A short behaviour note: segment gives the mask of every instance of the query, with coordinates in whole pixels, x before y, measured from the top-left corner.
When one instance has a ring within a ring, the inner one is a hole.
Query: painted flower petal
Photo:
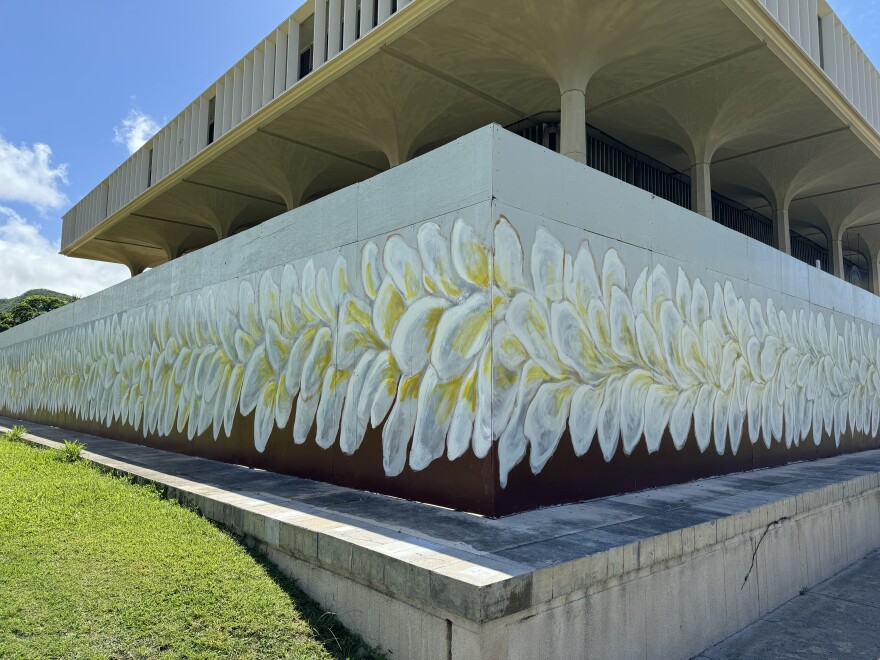
[[[644,418],[646,399],[653,380],[648,372],[641,370],[634,370],[627,375],[622,384],[620,395],[620,425],[624,451],[627,456],[631,455],[642,436],[644,428]]]
[[[325,323],[330,326],[334,326],[336,323],[338,302],[334,296],[330,276],[325,268],[321,268],[318,272],[315,281],[315,289],[310,293],[313,294],[309,297],[311,310]]]
[[[616,355],[626,362],[634,362],[638,353],[638,348],[635,327],[635,319],[630,301],[626,295],[621,289],[614,287],[611,293],[611,302],[609,318],[610,323],[612,347]]]
[[[350,287],[347,269],[347,263],[344,257],[340,254],[337,258],[332,271],[332,276],[330,281],[332,294],[334,303],[334,307],[337,307],[349,291]]]
[[[285,428],[289,421],[293,405],[293,397],[288,393],[288,389],[285,382],[285,376],[282,375],[275,392],[275,401],[274,405],[275,413],[275,423],[278,428]]]
[[[372,311],[372,325],[380,340],[386,345],[390,345],[394,330],[406,309],[405,301],[390,278],[384,281],[380,287]]]
[[[502,489],[507,487],[510,472],[525,458],[527,442],[524,432],[525,418],[527,414],[529,405],[542,383],[541,370],[533,362],[529,362],[524,367],[517,385],[515,399],[509,421],[500,436],[498,446],[499,476]]]
[[[280,375],[283,365],[286,365],[289,356],[290,346],[287,339],[282,334],[278,324],[274,319],[267,319],[265,322],[265,346],[268,359],[274,373]]]
[[[439,379],[444,382],[460,377],[478,354],[483,350],[489,339],[491,315],[490,303],[483,294],[477,293],[468,298],[465,302],[445,311],[440,319],[431,349],[431,365],[436,369]]]
[[[400,293],[408,303],[414,300],[422,293],[422,267],[418,252],[409,246],[401,236],[395,235],[389,238],[385,245],[383,252],[383,263],[388,274]]]
[[[694,431],[700,451],[704,453],[711,443],[712,423],[716,393],[714,386],[710,385],[706,385],[701,387],[697,396],[694,408]]]
[[[288,264],[283,268],[280,286],[280,301],[281,317],[282,321],[281,326],[287,334],[293,334],[302,323],[302,318],[300,309],[301,303],[301,299],[299,293],[299,278],[296,270],[292,265]]]
[[[435,340],[435,333],[439,334],[438,327],[445,312],[450,306],[450,302],[443,298],[425,297],[414,302],[403,315],[394,331],[391,343],[391,351],[402,372],[406,375],[410,376],[422,373],[428,363]]]
[[[539,474],[555,452],[566,426],[572,399],[577,386],[570,382],[546,383],[539,388],[527,411],[524,427],[524,433],[530,444],[530,463],[533,474]]]
[[[610,304],[612,291],[615,287],[623,291],[628,291],[626,270],[616,249],[611,248],[607,251],[604,259],[602,271],[602,290],[603,296],[606,306]]]
[[[525,287],[523,273],[524,255],[521,240],[516,230],[505,217],[501,216],[495,227],[494,236],[495,245],[493,266],[496,285],[509,295],[513,295]]]
[[[271,320],[276,324],[281,323],[281,315],[280,290],[273,277],[271,271],[267,270],[261,275],[259,286],[259,310],[261,318],[261,324],[265,329],[267,321]]]
[[[369,418],[373,428],[378,428],[386,418],[396,396],[400,374],[388,350],[379,354],[372,364],[366,377],[358,408],[359,417],[365,416]]]
[[[255,407],[254,428],[254,443],[255,447],[259,453],[264,453],[268,440],[275,425],[275,403],[278,386],[276,382],[266,382],[260,392],[257,403]]]
[[[679,266],[675,295],[675,305],[680,315],[687,316],[691,313],[692,297],[691,285],[687,275],[683,269]]]
[[[461,217],[454,222],[451,238],[452,252],[451,256],[453,264],[457,272],[464,280],[481,289],[488,289],[490,282],[490,261],[486,249],[472,227],[465,222]]]
[[[730,410],[733,403],[731,392],[719,391],[716,396],[714,404],[713,431],[714,442],[716,450],[719,455],[724,455],[726,450],[727,438],[729,427],[729,420]]]
[[[558,240],[544,227],[538,227],[531,253],[531,270],[535,293],[538,299],[546,301],[548,307],[554,302],[561,300],[563,295],[563,284],[564,250]]]
[[[300,445],[305,443],[313,426],[320,401],[320,397],[317,394],[310,398],[305,398],[301,393],[297,401],[294,423],[293,435],[295,444]]]
[[[418,406],[409,463],[413,470],[420,471],[426,468],[435,460],[443,456],[446,449],[446,438],[458,397],[461,381],[457,379],[447,383],[441,382],[434,368],[429,366],[422,380],[418,398]]]
[[[262,390],[267,383],[273,380],[274,375],[272,367],[268,360],[265,346],[261,345],[253,352],[244,369],[242,388],[240,400],[241,415],[247,416],[254,410],[261,396]]]
[[[338,325],[338,334],[335,351],[337,367],[344,370],[352,368],[365,350],[371,350],[379,347],[379,341],[372,331],[370,308],[362,301],[346,294],[340,306]]]
[[[583,456],[589,451],[597,431],[600,408],[603,400],[603,388],[584,385],[577,389],[572,399],[569,423],[572,443],[576,456]]]
[[[576,305],[582,315],[586,313],[591,300],[603,297],[594,259],[588,243],[583,242],[574,261],[572,278],[565,280],[570,283],[566,295],[569,301]]]
[[[350,377],[350,373],[346,371],[339,371],[331,366],[325,374],[320,397],[320,402],[316,413],[317,427],[316,442],[322,449],[327,449],[334,445],[339,432],[344,399]]]
[[[432,222],[420,226],[417,239],[424,272],[424,282],[429,293],[444,296],[450,299],[456,299],[461,296],[466,285],[458,275],[453,265],[449,242],[442,234],[439,226]]]
[[[700,389],[695,387],[680,392],[670,415],[669,430],[672,437],[674,446],[677,450],[681,450],[684,446],[688,438],[691,427],[691,421],[695,408]]]
[[[238,404],[243,382],[244,366],[240,365],[234,365],[229,376],[226,386],[226,396],[223,408],[223,428],[227,437],[231,437],[234,419],[239,407]]]
[[[320,328],[315,335],[308,354],[303,364],[300,390],[305,398],[310,399],[317,394],[324,380],[325,374],[332,358],[332,342],[331,333],[328,328]]]
[[[578,373],[583,382],[594,384],[601,380],[604,371],[599,356],[585,325],[571,302],[564,301],[554,304],[551,310],[551,323],[553,344],[557,350],[559,359],[564,365]]]
[[[418,397],[421,381],[421,375],[410,378],[401,378],[398,389],[396,402],[389,415],[382,432],[383,444],[383,464],[386,476],[391,477],[400,475],[406,465],[407,450],[414,431],[418,409]]]
[[[648,270],[647,267],[642,270],[633,287],[631,294],[631,298],[634,314],[637,318],[640,314],[652,315],[651,304],[650,306],[651,297],[649,292],[648,277]],[[659,310],[659,303],[657,307]]]
[[[502,384],[499,379],[493,377],[493,352],[491,346],[487,346],[478,361],[478,370],[476,383],[477,395],[472,443],[474,454],[481,459],[486,457],[490,451],[494,435],[495,414],[504,415],[504,389],[513,390],[513,384]],[[504,416],[499,424],[499,428],[505,428],[501,424],[506,425],[508,419]]]
[[[661,373],[666,371],[666,366],[662,350],[656,333],[647,318],[644,314],[640,314],[636,319],[636,337],[639,354],[643,363],[649,367],[654,373]]]
[[[494,327],[492,348],[493,346],[494,356],[505,369],[518,371],[528,358],[528,354],[522,344],[511,330],[506,321],[499,321]]]
[[[562,370],[555,350],[551,342],[552,334],[543,308],[534,297],[527,293],[521,293],[515,297],[507,311],[506,320],[510,328],[516,335],[532,359],[543,369],[554,378],[562,377]]]
[[[606,462],[610,462],[616,453],[620,437],[620,398],[622,379],[614,378],[606,381],[604,397],[599,410],[598,431],[597,429],[599,444]]]
[[[377,354],[373,351],[369,351],[362,355],[354,369],[349,380],[342,415],[340,437],[340,447],[345,454],[353,455],[361,445],[364,437],[369,419],[369,410],[366,406],[361,410],[360,400],[372,366]]]
[[[259,337],[262,333],[261,322],[256,302],[256,296],[253,286],[247,280],[243,280],[240,285],[239,290],[239,320],[241,327],[246,333],[252,337]]]
[[[644,423],[644,432],[646,445],[649,453],[653,454],[659,451],[663,435],[670,421],[674,407],[678,399],[678,391],[655,383],[650,386],[645,402]]]
[[[361,255],[361,282],[367,295],[371,300],[375,300],[377,296],[385,275],[383,267],[379,258],[379,251],[377,245],[371,241],[364,245]]]
[[[699,278],[694,281],[692,288],[692,293],[690,319],[693,328],[698,329],[709,319],[709,313],[710,307],[708,295],[700,279]]]

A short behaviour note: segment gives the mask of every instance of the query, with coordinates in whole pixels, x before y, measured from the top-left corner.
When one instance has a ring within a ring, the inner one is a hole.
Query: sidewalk
[[[496,520],[366,492],[29,423],[27,441],[50,448],[71,437],[85,442],[84,457],[108,470],[162,487],[169,496],[195,508],[263,550],[312,597],[370,643],[406,658],[582,657],[688,657],[757,620],[750,629],[703,653],[703,659],[845,657],[880,658],[880,509],[880,450],[722,476],[658,489],[538,510]],[[870,554],[873,577],[840,573],[830,582],[819,581]],[[0,431],[20,422],[0,416]],[[820,583],[805,596],[797,597],[799,588]],[[858,624],[863,631],[857,635],[846,626]]]
[[[866,658],[872,660],[880,659],[880,551],[876,551],[866,558],[772,612],[744,630],[698,656],[702,659],[715,660],[765,658],[802,660],[840,658]]]

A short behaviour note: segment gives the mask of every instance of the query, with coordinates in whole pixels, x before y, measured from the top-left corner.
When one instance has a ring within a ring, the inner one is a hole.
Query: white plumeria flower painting
[[[730,282],[708,286],[680,268],[670,273],[661,266],[630,272],[616,249],[594,250],[589,241],[566,246],[546,227],[538,227],[528,246],[509,219],[501,217],[486,231],[460,217],[445,228],[428,221],[404,238],[403,234],[365,243],[356,260],[309,259],[15,345],[1,351],[0,406],[11,415],[41,411],[111,425],[128,424],[148,435],[229,436],[236,417],[253,415],[253,446],[263,453],[275,428],[291,428],[290,442],[357,452],[369,427],[382,430],[384,472],[389,477],[424,469],[443,456],[452,462],[470,452],[481,459],[497,451],[500,485],[506,486],[509,472],[526,458],[535,475],[542,471],[565,437],[579,457],[596,444],[607,462],[621,450],[629,456],[641,442],[653,454],[667,431],[678,450],[693,437],[701,450],[736,455],[742,436],[754,443],[795,445],[830,434],[839,445],[847,430],[876,436],[880,422],[880,346],[867,326],[802,309],[786,313],[767,300],[741,297]]]

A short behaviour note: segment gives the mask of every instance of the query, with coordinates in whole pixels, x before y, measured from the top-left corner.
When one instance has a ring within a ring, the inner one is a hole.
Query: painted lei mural
[[[452,461],[471,451],[483,459],[497,442],[501,485],[528,453],[532,471],[539,474],[556,450],[567,427],[576,455],[585,455],[595,438],[608,462],[621,446],[628,455],[642,442],[654,453],[666,429],[680,450],[692,430],[700,449],[737,452],[744,426],[752,443],[784,441],[788,448],[812,437],[819,444],[823,428],[839,442],[847,427],[876,435],[880,421],[880,346],[866,328],[847,320],[840,331],[832,315],[779,312],[772,301],[742,300],[729,282],[710,292],[680,269],[674,282],[662,266],[643,270],[632,285],[617,250],[609,249],[598,264],[587,241],[570,254],[548,230],[539,227],[527,260],[518,231],[502,216],[494,226],[494,241],[484,241],[467,221],[457,219],[447,237],[436,223],[421,225],[414,246],[395,234],[381,245],[366,243],[356,271],[340,255],[333,269],[317,268],[311,259],[299,271],[293,265],[122,314],[0,351],[0,401],[10,414],[33,410],[75,414],[79,419],[132,425],[146,433],[229,434],[237,412],[254,415],[253,443],[262,452],[274,427],[286,427],[293,416],[293,441],[302,445],[315,425],[317,445],[326,449],[338,442],[346,455],[357,452],[368,426],[382,427],[384,467],[387,476],[398,476],[407,465],[420,471],[445,454]]]

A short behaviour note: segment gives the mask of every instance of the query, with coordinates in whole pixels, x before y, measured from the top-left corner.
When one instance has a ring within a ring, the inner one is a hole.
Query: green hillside
[[[76,299],[74,296],[69,295],[46,289],[33,289],[13,298],[4,299],[0,298],[0,314],[11,312],[15,306],[29,296],[36,295],[57,298],[70,302]]]

